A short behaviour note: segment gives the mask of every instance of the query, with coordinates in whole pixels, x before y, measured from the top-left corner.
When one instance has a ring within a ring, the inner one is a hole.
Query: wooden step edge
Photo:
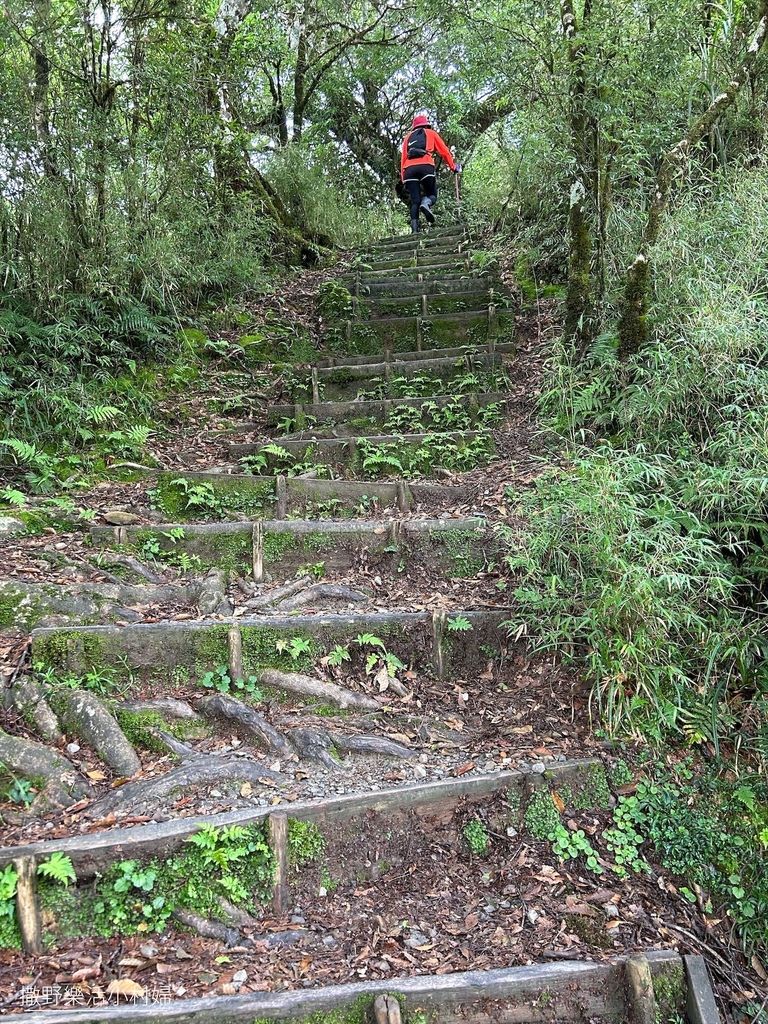
[[[102,1024],[113,1021],[136,1021],[146,1024],[253,1024],[254,1020],[293,1022],[303,1024],[329,1014],[340,1015],[363,1006],[371,1020],[374,1000],[379,994],[394,994],[402,1001],[406,1015],[421,1014],[445,1024],[464,1024],[468,1019],[487,1020],[487,1007],[493,1007],[494,1019],[507,1023],[527,1021],[581,1021],[592,1019],[623,1021],[630,1019],[624,983],[624,956],[601,962],[583,961],[538,964],[531,966],[468,971],[438,975],[396,976],[374,981],[356,982],[286,991],[210,996],[153,1003],[66,1010],[66,1020],[72,1024]],[[648,950],[646,954],[653,979],[675,977],[681,972],[681,955],[671,950]],[[62,1010],[25,1013],[32,1024],[61,1024]],[[672,1004],[668,1010],[679,1018],[686,1008]],[[547,994],[546,1006],[542,1006],[542,994]],[[685,984],[676,986],[682,993]]]
[[[84,879],[103,871],[116,859],[151,856],[175,848],[202,828],[208,826],[220,828],[235,824],[246,825],[261,822],[278,808],[298,820],[348,820],[371,811],[380,813],[391,809],[412,807],[444,800],[447,795],[457,800],[489,796],[501,790],[524,785],[532,774],[515,768],[492,773],[360,792],[316,800],[281,804],[271,808],[257,807],[174,819],[164,822],[139,825],[59,839],[41,840],[15,846],[0,847],[0,869],[21,856],[33,856],[42,861],[58,850],[72,859],[78,878]],[[552,773],[557,778],[588,771],[601,763],[596,757],[550,763]]]

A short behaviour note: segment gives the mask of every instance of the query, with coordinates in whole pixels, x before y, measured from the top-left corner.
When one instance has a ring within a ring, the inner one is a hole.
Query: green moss
[[[287,842],[289,862],[291,866],[297,869],[307,863],[318,860],[322,855],[325,849],[325,840],[321,831],[314,823],[300,821],[296,819],[289,819],[288,828],[288,838]]]
[[[109,659],[107,647],[99,635],[75,629],[62,629],[40,636],[35,637],[32,651],[34,668],[44,669],[65,670],[71,667],[71,663],[75,660],[78,670],[91,671],[109,667],[124,671],[124,666],[115,664]]]
[[[196,674],[200,675],[220,665],[227,665],[229,661],[229,626],[210,626],[194,634],[194,666]]]
[[[319,1011],[309,1015],[291,1018],[291,1024],[370,1024],[373,1020],[373,1006],[375,994],[359,996],[351,1005],[324,1012]],[[257,1018],[252,1024],[274,1024],[274,1022],[268,1019]],[[402,1004],[404,1002],[403,997],[395,995]]]
[[[243,667],[246,674],[258,674],[268,668],[274,668],[284,671],[308,671],[321,652],[321,648],[317,639],[309,633],[299,629],[291,630],[289,623],[287,629],[279,630],[265,626],[241,626],[241,634]],[[294,657],[290,652],[290,642],[294,639],[306,641],[309,650]],[[283,645],[288,645],[287,649],[283,650]]]
[[[683,1011],[685,1006],[687,991],[683,965],[679,962],[672,962],[659,965],[658,971],[654,972],[653,983],[656,1006],[657,1020],[667,1021],[676,1019],[676,1015]]]
[[[337,543],[336,538],[333,534],[325,533],[321,531],[312,531],[304,536],[303,543],[305,550],[316,552],[317,551],[328,551],[333,549]]]
[[[162,754],[168,754],[168,749],[162,741],[152,734],[152,730],[162,730],[183,741],[189,739],[200,738],[208,733],[199,721],[190,719],[168,722],[157,712],[152,710],[134,711],[117,708],[115,714],[117,721],[130,743],[134,746]]]
[[[254,478],[253,482],[223,475],[199,480],[188,478],[189,491],[197,487],[210,493],[211,497],[207,499],[203,496],[199,503],[191,504],[189,495],[182,485],[173,483],[180,478],[179,474],[163,473],[158,476],[152,495],[153,503],[169,518],[181,521],[221,518],[228,511],[235,511],[254,517],[264,515],[274,502],[275,483],[272,478],[261,480]]]
[[[448,557],[452,575],[459,578],[469,578],[474,576],[484,568],[485,560],[482,550],[476,546],[477,537],[472,533],[458,530],[450,530],[443,533],[436,533],[433,537],[444,545]]]
[[[270,564],[280,561],[287,551],[292,550],[297,547],[297,537],[293,532],[287,531],[265,531],[263,535],[262,547],[264,564]]]

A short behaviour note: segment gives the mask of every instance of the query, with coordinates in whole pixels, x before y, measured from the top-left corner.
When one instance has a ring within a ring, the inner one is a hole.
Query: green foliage
[[[447,619],[447,629],[451,632],[467,632],[472,631],[473,627],[469,619],[462,615],[458,614],[453,617]]]
[[[325,849],[325,840],[318,826],[310,822],[303,822],[296,819],[289,819],[288,828],[288,849],[289,863],[297,869],[310,862],[318,860],[322,855]]]
[[[55,883],[65,886],[77,880],[71,858],[57,851],[37,865],[37,874],[43,878]]]
[[[610,765],[609,772],[609,780],[612,787],[616,789],[629,785],[633,780],[634,776],[632,771],[623,759],[619,758]]]
[[[462,836],[472,852],[477,856],[483,856],[489,851],[490,845],[490,836],[485,825],[480,819],[475,817],[462,827]]]
[[[349,644],[341,645],[337,643],[331,650],[327,656],[327,660],[328,664],[334,667],[339,667],[345,662],[351,661],[351,656]]]
[[[203,565],[199,556],[182,551],[175,550],[175,546],[185,538],[183,527],[161,532],[161,537],[172,545],[171,549],[164,547],[161,538],[153,534],[144,537],[137,548],[137,553],[140,558],[153,560],[176,567],[183,573],[200,570]]]
[[[427,434],[417,444],[397,441],[378,443],[363,437],[357,439],[357,449],[362,470],[367,477],[374,478],[396,474],[408,478],[430,474],[436,467],[456,471],[463,471],[489,462],[495,453],[492,437],[484,435],[466,440],[457,439],[452,435]]]
[[[641,780],[634,794],[620,798],[614,813],[614,826],[603,834],[615,860],[614,870],[621,876],[629,871],[649,870],[640,848],[681,880],[681,893],[695,902],[694,888],[698,887],[708,901],[709,912],[720,913],[724,910],[732,919],[748,952],[758,950],[764,955],[768,942],[764,925],[768,908],[768,868],[765,855],[768,848],[768,792],[762,779],[749,785],[718,777],[712,773],[693,774],[684,761],[673,770],[657,770],[652,778]]]
[[[524,824],[534,839],[541,840],[549,839],[555,832],[560,822],[560,818],[551,795],[547,789],[539,789],[532,796],[526,808],[524,815]]]
[[[239,678],[232,680],[226,666],[220,665],[215,670],[204,673],[199,681],[200,685],[206,688],[215,690],[223,694],[240,695],[246,695],[257,704],[263,700],[263,693],[258,684],[258,677],[250,674],[247,679]]]
[[[12,783],[7,792],[8,798],[15,803],[22,803],[28,807],[34,800],[34,789],[31,780],[24,778],[15,778]]]

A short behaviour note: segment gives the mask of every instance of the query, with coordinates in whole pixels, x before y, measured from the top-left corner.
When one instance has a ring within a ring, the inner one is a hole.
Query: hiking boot
[[[426,196],[421,202],[420,206],[420,210],[424,215],[428,223],[432,226],[435,222],[435,217],[431,209],[431,200]]]
[[[411,229],[412,233],[419,233],[420,227],[418,218],[411,218]]]

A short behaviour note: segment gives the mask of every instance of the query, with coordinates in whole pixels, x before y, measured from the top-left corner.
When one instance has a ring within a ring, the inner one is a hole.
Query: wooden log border
[[[238,656],[243,630],[272,631],[290,636],[302,632],[314,637],[353,636],[362,632],[372,632],[375,636],[391,634],[391,644],[396,649],[407,642],[407,634],[420,631],[432,638],[431,668],[440,677],[458,668],[466,668],[473,651],[464,644],[452,643],[444,629],[445,612],[391,613],[362,614],[270,615],[213,621],[166,621],[155,623],[140,623],[122,627],[109,625],[46,627],[34,629],[31,634],[32,657],[44,665],[48,641],[55,642],[58,652],[58,667],[74,671],[88,671],[91,667],[88,652],[88,643],[108,652],[104,663],[128,671],[155,671],[182,666],[191,670],[198,667],[197,645],[214,630],[227,629],[226,656],[221,663],[229,663]],[[490,611],[470,611],[455,609],[452,614],[467,620],[477,635],[494,638],[511,613],[509,608]]]
[[[436,976],[429,975],[273,993],[255,993],[239,996],[205,997],[160,1004],[117,1006],[66,1011],[42,1011],[25,1015],[32,1024],[59,1024],[64,1019],[71,1024],[96,1024],[129,1018],[142,1024],[252,1024],[256,1020],[302,1022],[314,1014],[346,1009],[361,1000],[372,1004],[377,994],[390,993],[403,998],[406,1012],[420,1010],[430,1019],[445,1024],[529,1024],[551,1021],[583,1021],[595,1016],[618,1023],[626,1018],[623,985],[624,957],[610,962],[572,962],[466,972]],[[681,970],[680,958],[674,950],[649,951],[647,956],[654,977]]]
[[[475,803],[516,788],[521,794],[526,788],[541,782],[541,776],[534,773],[510,770],[464,778],[443,780],[378,790],[353,793],[317,801],[307,801],[229,811],[82,835],[56,840],[42,840],[18,846],[0,848],[0,869],[22,857],[34,857],[39,861],[58,851],[70,857],[79,879],[86,879],[106,870],[113,861],[170,854],[204,825],[219,828],[235,824],[248,825],[262,822],[280,812],[300,821],[329,824],[344,822],[371,813],[381,814],[412,809],[428,814],[431,808],[441,805],[455,806],[462,802]],[[595,758],[551,763],[545,777],[555,785],[579,778],[602,762]]]

